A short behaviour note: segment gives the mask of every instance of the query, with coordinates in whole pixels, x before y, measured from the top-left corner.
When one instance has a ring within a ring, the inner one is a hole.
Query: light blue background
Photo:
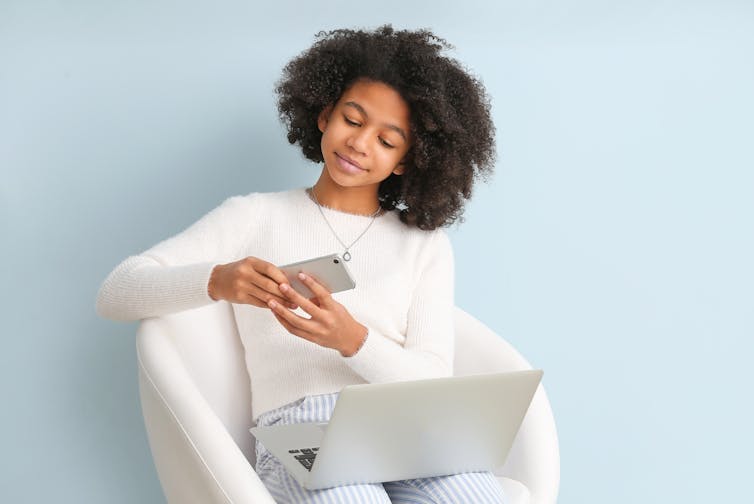
[[[0,211],[2,287],[2,502],[157,503],[163,500],[146,441],[137,394],[134,340],[136,325],[100,320],[93,311],[98,284],[118,262],[183,229],[230,195],[309,185],[320,171],[287,145],[276,115],[271,89],[286,61],[310,45],[317,30],[393,23],[396,28],[430,27],[457,47],[453,54],[484,80],[492,99],[500,155],[495,178],[477,190],[462,226],[450,230],[456,253],[457,303],[496,330],[543,370],[560,435],[562,462],[561,503],[750,502],[754,418],[751,396],[754,319],[754,197],[754,6],[746,1],[512,1],[252,2],[234,1],[130,2],[1,0],[0,5]]]

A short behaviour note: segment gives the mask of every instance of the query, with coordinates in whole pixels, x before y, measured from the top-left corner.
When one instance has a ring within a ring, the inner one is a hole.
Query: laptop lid
[[[378,384],[356,385],[345,387],[340,394],[311,471],[303,484],[306,488],[313,489],[350,484],[390,481],[496,469],[503,465],[542,376],[542,370],[523,371]]]

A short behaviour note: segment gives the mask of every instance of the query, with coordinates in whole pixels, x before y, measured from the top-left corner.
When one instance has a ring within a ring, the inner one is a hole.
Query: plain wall
[[[316,31],[341,27],[374,27],[390,21],[397,28],[430,28],[457,47],[452,53],[485,83],[492,100],[499,152],[495,177],[477,188],[462,225],[450,229],[456,255],[457,304],[493,328],[542,370],[559,431],[562,461],[561,503],[740,502],[750,495],[753,411],[750,395],[754,328],[754,197],[754,6],[745,1],[518,1],[248,2],[236,1],[129,2],[1,0],[0,5],[0,253],[2,317],[2,502],[163,503],[145,435],[138,398],[134,341],[136,324],[98,319],[93,308],[99,284],[118,262],[183,229],[230,195],[311,185],[320,170],[287,144],[274,105],[273,87],[285,62],[311,45]]]

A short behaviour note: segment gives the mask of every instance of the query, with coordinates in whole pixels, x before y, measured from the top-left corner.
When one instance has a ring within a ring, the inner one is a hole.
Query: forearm
[[[348,357],[343,357],[344,361],[357,373],[369,383],[381,383],[399,381],[451,376],[453,371],[453,333],[451,324],[450,329],[446,328],[442,334],[437,334],[433,344],[418,348],[406,348],[370,328],[366,340],[356,353]]]
[[[362,348],[351,357],[344,357],[346,363],[368,382],[385,382],[451,376],[453,372],[454,338],[454,278],[452,249],[446,233],[438,232],[425,260],[420,266],[419,280],[413,290],[407,316],[405,335],[380,334],[371,326],[378,325],[377,319],[370,327],[370,332]]]
[[[96,310],[99,315],[108,319],[127,321],[173,313],[210,304],[215,301],[208,294],[207,287],[214,263],[200,263],[178,266],[167,266],[159,264],[156,260],[143,256],[130,256],[113,270],[100,287],[96,302]]]
[[[103,283],[97,297],[96,308],[98,315],[115,320],[136,320],[195,308],[215,302],[208,294],[208,284],[214,266],[235,259],[254,219],[247,218],[254,213],[252,199],[245,197],[231,197],[180,233],[165,240],[138,255],[130,256],[115,268]]]

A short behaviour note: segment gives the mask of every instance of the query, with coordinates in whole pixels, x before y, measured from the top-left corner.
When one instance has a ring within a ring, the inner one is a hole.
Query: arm
[[[140,255],[128,257],[111,272],[101,286],[96,301],[96,312],[102,317],[114,320],[127,321],[147,318],[199,307],[214,302],[207,293],[207,285],[214,263],[208,262],[179,266],[173,266],[162,264],[150,257]]]
[[[228,199],[182,232],[158,244],[138,255],[129,257],[117,266],[106,278],[99,290],[95,308],[100,316],[116,320],[134,320],[161,315],[198,307],[214,302],[207,290],[210,277],[215,266],[232,258],[239,252],[251,223],[252,206],[248,197],[236,196]]]
[[[453,375],[454,325],[454,266],[452,246],[446,232],[437,230],[427,254],[420,261],[421,272],[412,296],[408,314],[408,321],[405,344],[402,346],[369,328],[369,334],[361,349],[352,356],[342,358],[350,367],[370,383],[419,379]]]

